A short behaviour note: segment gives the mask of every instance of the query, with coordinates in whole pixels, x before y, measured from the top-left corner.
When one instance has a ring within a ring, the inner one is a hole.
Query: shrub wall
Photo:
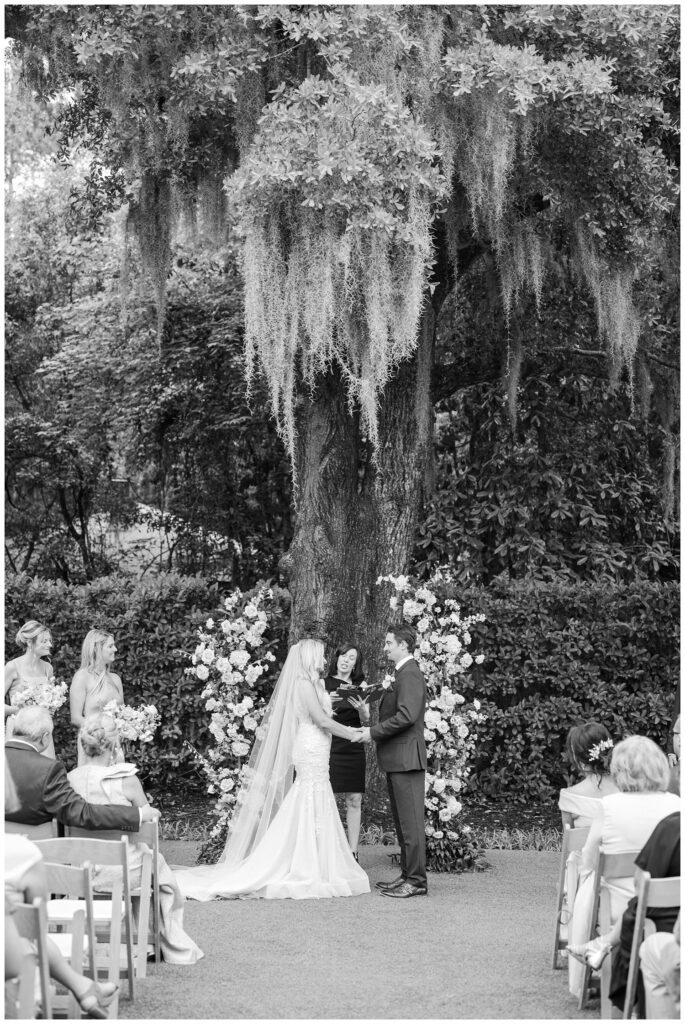
[[[463,696],[480,698],[490,718],[481,730],[476,771],[469,786],[474,795],[495,796],[506,794],[513,800],[549,803],[566,780],[562,753],[566,731],[575,722],[593,718],[603,722],[616,740],[630,733],[644,733],[665,747],[675,699],[679,660],[679,587],[675,584],[647,584],[613,587],[603,584],[541,584],[537,582],[500,584],[458,593],[464,614],[482,612],[487,620],[472,627],[473,649],[485,653],[485,661],[459,680]],[[209,616],[215,614],[222,597],[216,585],[200,578],[167,574],[138,581],[117,575],[76,587],[22,576],[6,576],[6,657],[15,656],[14,633],[28,617],[45,621],[53,630],[53,662],[57,677],[69,681],[80,662],[80,646],[87,630],[97,625],[115,634],[118,649],[116,669],[122,677],[126,703],[154,702],[163,718],[140,772],[148,785],[174,793],[194,785],[204,788],[203,777],[183,743],[186,739],[201,749],[208,743],[207,716],[200,699],[201,683],[184,673],[195,645],[195,629]],[[75,740],[66,704],[56,716],[56,748],[68,766],[75,762]]]
[[[563,753],[566,733],[571,725],[592,718],[605,724],[615,741],[629,734],[646,734],[665,749],[676,701],[679,666],[679,585],[647,583],[613,587],[603,584],[542,584],[535,582],[502,584],[460,593],[463,613],[483,612],[487,620],[473,627],[474,648],[485,653],[485,663],[463,678],[463,695],[482,699],[489,717],[482,734],[476,773],[471,780],[471,789],[491,796],[504,792],[521,801],[548,802],[567,781]]]

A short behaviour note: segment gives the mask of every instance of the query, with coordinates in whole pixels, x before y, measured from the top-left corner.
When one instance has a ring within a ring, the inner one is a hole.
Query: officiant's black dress
[[[364,743],[354,743],[343,738],[333,735],[332,740],[329,767],[331,787],[335,793],[364,793],[366,768],[365,747]],[[358,729],[361,724],[358,712],[345,699],[334,704],[335,720],[342,725]],[[325,679],[326,690],[330,692],[337,689],[342,681],[328,675]]]

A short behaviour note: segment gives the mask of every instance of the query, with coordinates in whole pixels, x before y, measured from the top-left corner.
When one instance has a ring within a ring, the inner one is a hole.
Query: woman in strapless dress
[[[114,701],[120,705],[124,704],[123,688],[120,676],[110,670],[117,652],[114,638],[110,633],[97,629],[91,629],[83,640],[81,666],[74,675],[70,689],[70,704],[71,722],[79,730],[88,716],[102,711],[107,703]],[[78,764],[81,765],[85,762],[83,752],[79,741],[78,748]]]
[[[21,627],[15,638],[17,645],[25,649],[25,653],[5,665],[5,728],[6,738],[10,738],[13,734],[14,719],[17,709],[12,702],[13,695],[27,684],[40,683],[54,679],[54,671],[49,661],[45,660],[51,654],[52,640],[49,628],[42,623],[35,620],[30,620]],[[51,738],[49,745],[42,753],[45,757],[55,758],[54,744]]]

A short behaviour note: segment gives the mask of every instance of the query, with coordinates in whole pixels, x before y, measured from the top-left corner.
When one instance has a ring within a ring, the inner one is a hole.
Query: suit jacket
[[[413,657],[397,671],[393,688],[383,695],[379,709],[379,723],[371,728],[371,737],[377,742],[377,755],[379,767],[386,772],[400,772],[426,769],[427,763],[424,733],[424,719],[426,700],[426,681]]]
[[[54,817],[64,824],[89,830],[112,829],[134,832],[139,830],[140,817],[138,808],[115,805],[90,805],[69,784],[65,766],[59,761],[44,757],[25,741],[14,738],[5,743],[6,764],[16,788],[20,806],[18,810],[4,814],[6,819],[28,825],[35,825],[45,823]]]

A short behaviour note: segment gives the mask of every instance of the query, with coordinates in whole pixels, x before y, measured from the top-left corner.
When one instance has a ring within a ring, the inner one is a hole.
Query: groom
[[[379,767],[385,771],[391,807],[401,852],[400,857],[401,875],[393,881],[375,883],[385,897],[408,898],[427,894],[424,810],[426,757],[424,733],[424,716],[426,700],[426,686],[424,678],[412,655],[416,641],[416,632],[411,625],[405,623],[388,629],[384,646],[385,655],[395,664],[395,682],[380,701],[379,724],[363,729],[363,742],[376,741]]]

